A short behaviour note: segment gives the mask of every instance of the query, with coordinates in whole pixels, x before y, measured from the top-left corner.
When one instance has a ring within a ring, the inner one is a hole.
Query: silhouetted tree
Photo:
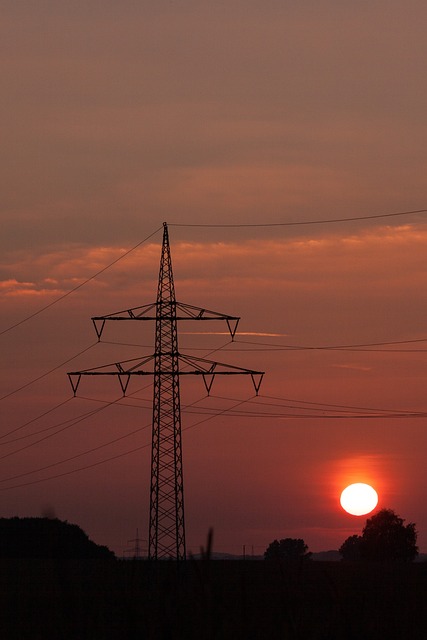
[[[361,547],[362,537],[358,535],[353,535],[348,538],[344,542],[339,549],[339,552],[344,560],[352,561],[361,559]]]
[[[303,539],[286,538],[279,541],[276,539],[269,545],[264,554],[264,559],[269,560],[293,561],[300,560],[307,560],[311,558],[311,552],[308,552],[308,548]]]
[[[44,518],[15,518],[0,518],[0,558],[64,558],[68,559],[115,558],[114,553],[105,546],[98,545],[89,539],[85,532],[78,526],[58,519]]]
[[[414,523],[404,524],[404,520],[395,514],[394,510],[384,509],[368,519],[362,533],[363,544],[362,549],[363,558],[370,560],[390,560],[413,561],[418,554],[418,548],[416,544],[417,538],[417,534]]]
[[[360,559],[370,561],[399,561],[410,562],[414,560],[418,554],[417,539],[417,534],[414,522],[404,525],[404,521],[392,509],[383,509],[367,520],[361,536],[352,536],[345,541],[340,549],[343,559],[348,560]]]

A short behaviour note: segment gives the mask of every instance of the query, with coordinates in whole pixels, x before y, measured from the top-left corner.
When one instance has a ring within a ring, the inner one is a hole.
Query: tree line
[[[366,521],[361,535],[353,535],[347,538],[339,549],[343,561],[363,561],[376,562],[381,561],[386,562],[390,561],[411,562],[418,556],[417,535],[415,523],[408,524],[391,509],[382,509]],[[279,540],[274,540],[267,548],[264,554],[265,560],[298,561],[310,561],[311,555],[303,539],[286,538]]]

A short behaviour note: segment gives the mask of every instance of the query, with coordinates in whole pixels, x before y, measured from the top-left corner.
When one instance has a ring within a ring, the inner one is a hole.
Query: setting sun
[[[341,492],[340,503],[343,509],[349,514],[359,516],[370,513],[378,505],[378,494],[372,486],[364,483],[356,483],[348,486]]]

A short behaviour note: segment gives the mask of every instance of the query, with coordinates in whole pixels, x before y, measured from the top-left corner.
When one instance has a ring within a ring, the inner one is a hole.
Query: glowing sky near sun
[[[44,483],[2,491],[0,515],[37,515],[51,507],[59,517],[80,524],[95,540],[118,551],[147,526],[151,389],[145,389],[125,406],[113,408],[50,438],[16,439],[99,407],[93,397],[116,398],[118,389],[84,386],[84,398],[72,400],[65,372],[134,356],[137,343],[145,354],[153,350],[153,327],[114,329],[108,339],[127,345],[97,344],[90,317],[155,301],[162,221],[169,222],[177,300],[240,316],[240,338],[230,345],[222,327],[184,326],[179,348],[201,354],[216,350],[215,359],[266,371],[261,393],[275,417],[265,418],[266,407],[247,405],[259,418],[236,411],[233,419],[224,414],[195,426],[209,410],[230,408],[253,395],[249,383],[215,387],[216,398],[205,399],[199,385],[183,383],[183,405],[197,404],[184,415],[184,452],[188,546],[197,551],[211,525],[218,550],[240,552],[244,543],[261,553],[273,538],[304,537],[311,550],[337,548],[349,534],[360,533],[360,520],[343,513],[338,503],[341,490],[352,482],[368,482],[378,489],[381,505],[418,524],[421,549],[427,549],[427,517],[421,488],[426,485],[424,418],[404,418],[404,411],[425,411],[426,342],[425,314],[427,215],[289,227],[198,227],[173,225],[274,223],[329,220],[426,208],[426,9],[414,0],[372,4],[253,2],[91,2],[19,3],[5,0],[0,31],[4,52],[0,65],[3,98],[0,113],[4,126],[1,152],[0,331],[62,296],[152,234],[141,247],[49,310],[2,336],[1,397],[23,387],[0,402],[1,434],[30,424],[2,440],[0,488],[43,476],[64,473],[144,445],[137,453]],[[337,405],[384,410],[381,417],[342,416]],[[398,342],[385,348],[353,349],[351,345]],[[326,418],[312,417],[317,403],[327,403]],[[37,424],[30,421],[64,401],[64,405]],[[308,403],[302,417],[291,417],[299,401]],[[123,443],[99,446],[135,430]],[[51,470],[26,476],[21,475],[44,466]],[[89,350],[70,363],[60,365],[93,344]],[[399,417],[386,418],[386,410],[399,410]],[[349,345],[344,351],[321,347]]]

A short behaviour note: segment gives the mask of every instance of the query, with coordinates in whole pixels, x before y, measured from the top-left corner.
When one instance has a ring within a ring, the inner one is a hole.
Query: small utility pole
[[[264,373],[179,353],[178,345],[178,321],[196,320],[201,321],[225,320],[233,341],[240,318],[193,306],[176,301],[167,223],[164,223],[162,248],[156,302],[147,305],[92,318],[99,341],[107,321],[155,321],[155,350],[153,355],[101,366],[96,368],[67,373],[75,396],[82,376],[93,375],[114,375],[118,378],[122,391],[125,396],[131,376],[153,375],[153,404],[149,528],[149,559],[173,558],[181,561],[186,558],[183,467],[182,458],[180,395],[179,381],[182,375],[201,375],[208,395],[216,375],[250,375],[257,395]],[[185,369],[180,369],[180,364],[185,364]]]

